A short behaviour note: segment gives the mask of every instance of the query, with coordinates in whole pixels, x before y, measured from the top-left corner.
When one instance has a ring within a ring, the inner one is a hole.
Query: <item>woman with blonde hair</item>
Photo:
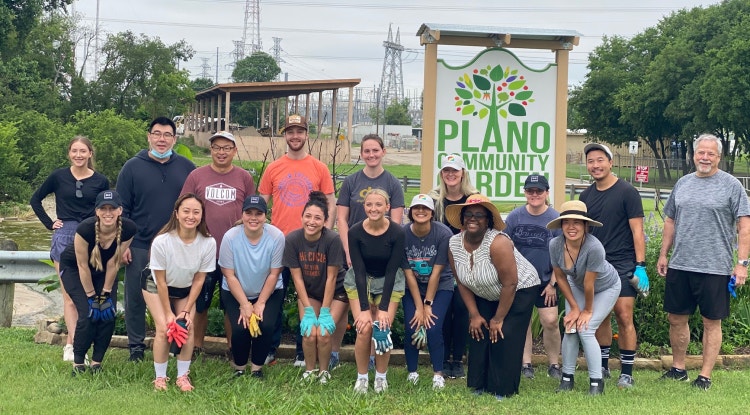
[[[194,331],[192,323],[196,311],[195,304],[201,292],[206,274],[215,269],[216,241],[209,234],[205,218],[203,201],[194,194],[185,193],[178,198],[169,221],[159,232],[151,245],[150,260],[151,273],[143,276],[142,291],[144,299],[154,321],[156,332],[153,345],[154,365],[156,374],[153,383],[156,390],[167,390],[167,371],[169,352],[168,335],[179,336],[182,332],[182,337],[175,341],[180,349],[177,359],[177,373],[176,384],[183,393],[194,389],[189,377],[189,372],[194,344]]]
[[[116,191],[106,190],[97,195],[95,205],[95,216],[83,220],[77,227],[74,243],[65,248],[60,257],[60,276],[64,287],[78,311],[73,348],[74,357],[73,376],[85,372],[86,368],[84,358],[93,341],[93,352],[91,362],[91,371],[97,374],[101,369],[101,363],[114,333],[117,296],[117,273],[122,263],[122,255],[129,246],[136,232],[136,225],[132,220],[121,217],[122,211],[120,198]]]
[[[109,189],[109,182],[107,178],[94,170],[94,152],[92,142],[85,136],[75,136],[67,146],[70,165],[53,171],[31,197],[30,204],[36,215],[45,227],[53,232],[50,253],[50,258],[53,262],[58,276],[60,272],[60,256],[64,249],[73,243],[78,225],[85,219],[93,216],[96,197],[102,191]],[[73,344],[78,316],[76,308],[66,290],[62,286],[63,314],[68,333],[67,342],[64,348],[63,361],[74,361]],[[42,202],[46,196],[54,193],[55,197],[56,220],[52,220],[43,207]]]

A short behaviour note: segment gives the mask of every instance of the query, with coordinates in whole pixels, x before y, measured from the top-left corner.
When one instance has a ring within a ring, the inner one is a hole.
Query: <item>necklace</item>
[[[575,260],[574,260],[572,255],[568,247],[567,240],[565,242],[565,249],[568,256],[573,264],[573,275],[577,275],[577,262],[580,257],[580,250],[582,247],[585,240],[585,233],[582,239],[581,244],[578,249]]]

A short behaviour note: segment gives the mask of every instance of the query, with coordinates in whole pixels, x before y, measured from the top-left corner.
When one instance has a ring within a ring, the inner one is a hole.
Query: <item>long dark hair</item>
[[[319,208],[323,211],[324,217],[324,221],[327,222],[329,218],[328,203],[327,197],[324,193],[320,191],[315,190],[310,192],[308,200],[303,209],[303,214],[309,207],[314,206]],[[321,232],[321,234],[326,231],[327,228],[324,226]]]
[[[193,193],[185,193],[178,198],[175,203],[172,215],[166,225],[159,231],[157,235],[168,233],[179,228],[179,223],[177,217],[177,212],[184,201],[190,199],[195,199],[200,203],[202,212],[200,221],[197,227],[198,232],[205,237],[209,237],[210,235],[206,223],[205,204],[198,196]]]

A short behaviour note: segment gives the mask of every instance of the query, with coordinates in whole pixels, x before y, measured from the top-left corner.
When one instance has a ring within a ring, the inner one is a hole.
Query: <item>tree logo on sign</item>
[[[462,116],[478,116],[480,120],[488,116],[487,133],[499,127],[499,116],[505,119],[509,116],[522,117],[527,115],[526,107],[535,101],[532,97],[533,91],[529,89],[525,77],[518,74],[519,70],[499,65],[493,67],[489,65],[481,69],[473,69],[471,74],[465,73],[458,78],[456,91],[455,102],[456,111],[460,112]]]

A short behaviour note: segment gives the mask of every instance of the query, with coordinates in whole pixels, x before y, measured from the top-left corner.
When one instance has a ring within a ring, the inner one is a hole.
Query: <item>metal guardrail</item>
[[[409,178],[405,175],[403,178],[399,178],[404,192],[408,191],[409,188],[415,188],[419,189],[421,185],[421,179],[417,178]],[[347,176],[345,175],[338,175],[333,177],[334,181],[338,183],[343,181]]]
[[[660,201],[666,202],[672,191],[671,189],[642,188],[636,188],[642,199],[649,199],[656,200],[657,196]],[[567,192],[571,199],[575,199],[586,189],[591,186],[587,184],[570,184],[566,186]]]
[[[5,283],[36,283],[41,279],[55,273],[54,268],[47,264],[40,261],[49,260],[49,251],[0,251],[0,284]]]

